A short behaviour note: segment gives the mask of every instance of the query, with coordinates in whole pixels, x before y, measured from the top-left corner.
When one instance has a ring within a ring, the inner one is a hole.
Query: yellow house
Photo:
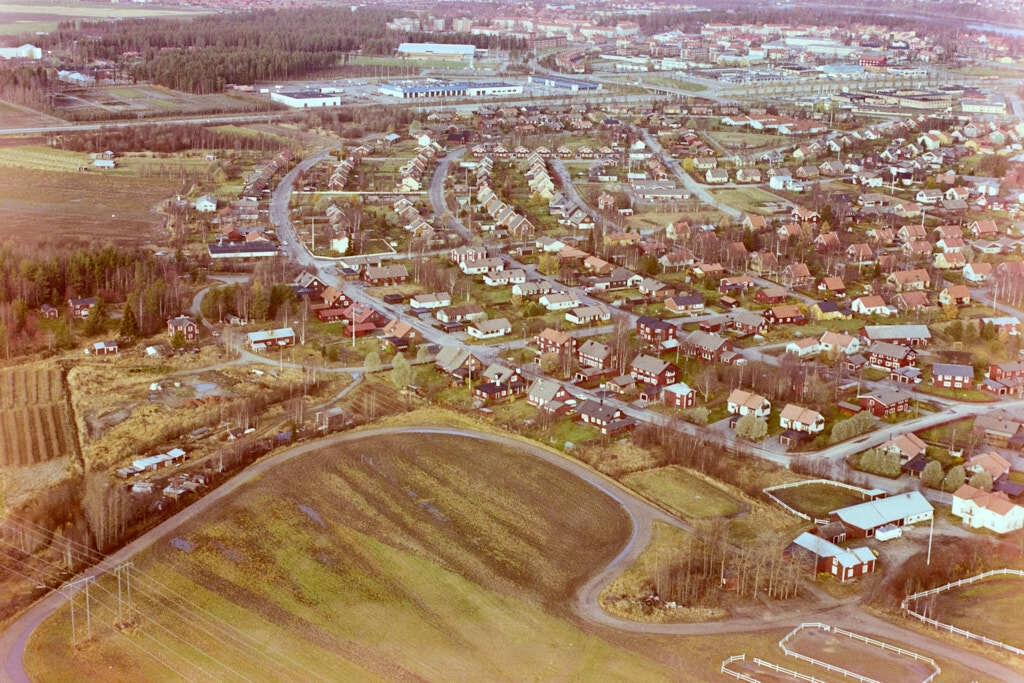
[[[844,313],[836,303],[831,301],[823,301],[814,303],[809,309],[811,314],[815,320],[833,320],[852,319],[852,313]]]

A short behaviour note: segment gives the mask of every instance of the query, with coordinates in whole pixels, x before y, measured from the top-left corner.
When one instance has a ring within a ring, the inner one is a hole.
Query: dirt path
[[[1020,680],[1018,672],[978,654],[901,627],[865,613],[852,603],[833,600],[817,608],[790,612],[783,616],[731,619],[707,623],[666,624],[633,622],[610,615],[599,606],[598,597],[606,585],[634,562],[650,541],[653,523],[659,521],[692,532],[689,525],[637,497],[619,484],[584,465],[545,448],[509,437],[463,429],[443,427],[392,427],[339,434],[293,447],[256,463],[191,505],[111,555],[104,562],[83,572],[80,576],[96,576],[136,555],[172,533],[185,522],[205,513],[245,485],[287,461],[334,445],[376,436],[400,434],[440,434],[466,437],[513,447],[579,477],[616,501],[632,521],[632,534],[620,553],[602,570],[579,589],[573,604],[576,613],[585,621],[635,633],[694,636],[758,631],[794,625],[807,620],[822,621],[886,639],[897,640],[921,652],[953,658],[963,665],[1000,680]],[[0,636],[0,680],[21,683],[29,681],[23,667],[23,657],[28,638],[43,621],[64,603],[64,598],[54,591],[40,600],[10,625]]]

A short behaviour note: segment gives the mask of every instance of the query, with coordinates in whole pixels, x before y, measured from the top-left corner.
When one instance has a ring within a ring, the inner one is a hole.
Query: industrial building
[[[400,56],[416,59],[428,59],[465,60],[472,64],[477,50],[476,46],[469,44],[410,43],[401,43],[396,50]]]
[[[522,84],[502,82],[466,82],[432,81],[419,82],[413,81],[404,81],[387,83],[380,85],[380,93],[397,98],[406,99],[440,97],[496,97],[522,94],[523,90]]]
[[[37,60],[42,58],[42,49],[27,43],[17,47],[4,47],[0,48],[0,59],[33,59]]]
[[[554,76],[534,74],[528,77],[529,82],[539,84],[547,87],[568,89],[573,91],[590,90],[601,90],[602,87],[600,83]]]
[[[270,97],[272,101],[278,102],[292,108],[305,108],[339,106],[341,103],[341,95],[333,94],[326,94],[319,91],[311,90],[303,91],[279,92],[271,92]]]

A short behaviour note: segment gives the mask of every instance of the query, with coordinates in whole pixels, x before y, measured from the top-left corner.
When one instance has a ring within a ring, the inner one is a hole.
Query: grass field
[[[35,127],[41,126],[52,123],[61,123],[61,120],[29,109],[4,102],[0,102],[0,129],[14,128]]]
[[[420,435],[411,454],[408,437],[375,437],[328,449],[285,464],[177,532],[177,547],[165,539],[136,558],[139,592],[149,576],[220,618],[240,626],[261,645],[257,656],[202,633],[202,625],[152,603],[142,591],[135,594],[146,618],[125,637],[101,626],[112,618],[112,602],[93,613],[95,639],[86,649],[67,651],[68,614],[62,609],[33,636],[26,662],[33,678],[48,680],[108,680],[111,665],[123,679],[165,679],[169,672],[156,661],[125,651],[124,638],[146,644],[193,677],[201,666],[217,678],[232,669],[251,679],[287,678],[301,667],[307,679],[415,678],[457,680],[508,678],[654,680],[674,675],[640,652],[585,631],[557,613],[583,579],[613,557],[629,532],[629,522],[615,503],[572,476],[511,450],[456,437]],[[183,641],[199,644],[223,665],[189,648]],[[571,506],[552,505],[552,500],[572,500]],[[93,589],[98,603],[104,600],[101,587]],[[170,651],[151,645],[156,636]]]
[[[59,114],[75,120],[98,119],[128,115],[143,116],[162,116],[172,114],[198,114],[208,112],[224,112],[266,110],[276,106],[258,95],[233,92],[200,95],[175,90],[159,85],[135,85],[131,86],[100,86],[66,93],[55,101]]]
[[[862,497],[854,492],[842,487],[815,483],[810,483],[800,486],[778,490],[771,492],[777,497],[791,507],[814,518],[823,519],[833,510],[863,502]]]
[[[741,189],[732,189],[712,190],[712,195],[720,201],[741,211],[765,214],[770,213],[762,206],[767,203],[784,201],[780,197],[756,187],[745,187]]]
[[[0,166],[0,238],[15,238],[96,241],[111,240],[126,244],[145,244],[155,239],[158,219],[151,209],[158,203],[181,189],[176,179],[165,177],[134,177],[107,175],[97,172],[71,173]]]
[[[741,503],[720,489],[691,474],[679,466],[668,466],[627,475],[622,478],[623,483],[688,518],[700,518],[725,516],[737,513],[742,509]]]
[[[1008,577],[986,579],[970,585],[940,593],[935,596],[935,610],[931,617],[943,622],[1017,647],[1024,647],[1024,632],[1020,624],[1020,616],[1024,607],[1024,582],[1019,578]]]
[[[727,131],[706,132],[705,135],[727,148],[758,148],[785,144],[787,139],[782,136],[754,133]]]
[[[74,428],[60,369],[54,365],[21,366],[0,370],[0,466],[19,466],[30,465],[73,454],[75,449]]]

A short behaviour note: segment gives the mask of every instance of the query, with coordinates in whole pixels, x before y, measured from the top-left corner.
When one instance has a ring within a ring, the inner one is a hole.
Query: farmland
[[[71,415],[59,368],[53,365],[22,366],[0,370],[0,466],[20,466],[31,465],[74,454],[76,448]]]
[[[1024,606],[1021,588],[1023,583],[1020,578],[990,578],[960,588],[942,592],[934,596],[935,607],[930,616],[942,622],[1019,647],[1024,647],[1024,640],[1020,627],[1020,615]]]
[[[268,100],[252,95],[232,92],[200,95],[183,92],[157,85],[134,85],[128,86],[93,87],[86,90],[67,91],[54,101],[60,116],[73,120],[95,120],[113,118],[183,115],[210,113],[259,111],[278,107]]]
[[[814,518],[823,519],[833,510],[863,502],[862,497],[856,493],[842,487],[824,484],[810,483],[804,485],[773,491],[774,495],[791,507]]]
[[[629,532],[629,523],[616,504],[573,476],[502,446],[482,448],[471,439],[432,435],[416,437],[417,453],[409,454],[407,436],[365,438],[289,462],[185,527],[135,559],[144,583],[150,576],[219,617],[244,626],[248,635],[265,644],[265,656],[255,657],[206,637],[200,626],[152,603],[142,587],[136,598],[147,616],[137,633],[158,633],[162,626],[212,652],[217,660],[251,678],[282,677],[282,658],[307,671],[310,678],[418,677],[455,679],[515,677],[656,680],[674,675],[645,654],[586,631],[558,614],[577,584],[613,557]],[[155,659],[124,656],[121,636],[98,626],[90,647],[67,654],[68,613],[61,609],[34,634],[26,662],[34,679],[93,680],[114,661],[125,678],[157,679],[168,674]],[[213,660],[190,653],[180,641],[163,638],[183,657],[212,672],[225,673]],[[109,623],[112,613],[101,606],[93,624]],[[551,506],[552,498],[573,500],[573,506]]]
[[[105,5],[68,2],[64,4],[57,3],[51,4],[46,3],[26,4],[4,3],[0,8],[0,35],[11,36],[22,35],[39,31],[54,31],[59,23],[73,19],[136,18],[161,16],[186,18],[202,13],[201,11],[166,8],[147,8],[129,7],[125,5]]]
[[[144,177],[108,176],[97,172],[75,173],[7,166],[0,167],[0,238],[17,238],[95,241],[113,240],[125,244],[145,244],[156,239],[158,219],[152,209],[157,203],[181,189],[177,180],[169,177]]]
[[[756,187],[746,187],[738,189],[713,190],[712,194],[718,200],[741,211],[765,214],[770,213],[764,204],[783,202],[781,198],[771,193]]]

